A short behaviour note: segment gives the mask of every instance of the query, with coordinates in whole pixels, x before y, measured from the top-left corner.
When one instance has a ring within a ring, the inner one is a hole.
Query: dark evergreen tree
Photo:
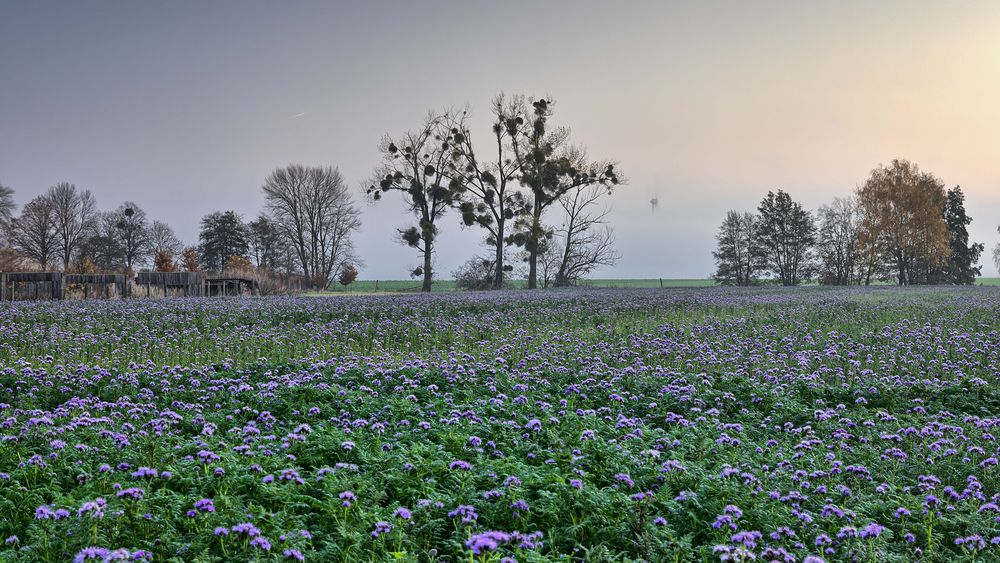
[[[729,210],[716,236],[717,247],[713,254],[717,268],[713,277],[717,283],[726,285],[749,286],[756,282],[762,266],[756,234],[758,220],[752,213],[741,213]]]
[[[233,211],[211,213],[201,220],[201,224],[199,252],[201,259],[201,264],[207,271],[221,271],[230,257],[235,256],[246,258],[249,252],[248,229],[240,217]]]
[[[811,254],[816,237],[816,225],[811,213],[803,209],[801,204],[793,201],[788,193],[778,189],[778,193],[769,192],[759,206],[759,226],[757,232],[757,239],[761,253],[764,257],[768,268],[782,285],[789,286],[797,285],[810,277],[815,267]]]
[[[964,285],[970,285],[974,283],[982,268],[976,265],[985,247],[982,243],[975,243],[969,244],[969,237],[967,226],[973,221],[966,213],[964,202],[965,198],[960,186],[947,191],[947,198],[945,203],[944,218],[947,225],[949,234],[950,254],[947,262],[939,273],[937,281],[941,283]]]

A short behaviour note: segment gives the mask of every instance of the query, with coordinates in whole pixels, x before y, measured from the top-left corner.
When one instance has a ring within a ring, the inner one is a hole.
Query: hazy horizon
[[[784,189],[810,209],[850,193],[879,164],[903,157],[966,193],[971,240],[984,243],[983,276],[998,275],[991,258],[1000,209],[1000,2],[667,3],[529,2],[319,3],[210,2],[0,2],[0,182],[15,189],[18,206],[62,180],[93,192],[103,210],[132,199],[152,217],[169,223],[186,244],[196,243],[201,216],[229,208],[251,220],[262,207],[261,185],[269,171],[293,163],[339,166],[364,210],[357,248],[367,264],[362,279],[404,279],[420,257],[395,241],[395,228],[411,222],[397,193],[372,206],[362,199],[363,184],[378,163],[377,144],[382,135],[416,128],[430,109],[471,106],[478,135],[488,135],[488,103],[498,91],[556,98],[555,123],[567,125],[592,157],[616,159],[630,182],[609,200],[622,259],[616,267],[595,271],[594,278],[705,278],[711,273],[715,232],[727,209],[753,210],[768,190]],[[442,220],[436,269],[440,278],[483,249],[480,230],[461,228],[457,212]],[[660,207],[652,213],[648,201],[656,193]]]

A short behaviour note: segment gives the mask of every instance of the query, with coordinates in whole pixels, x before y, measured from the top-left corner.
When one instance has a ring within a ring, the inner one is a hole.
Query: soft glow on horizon
[[[376,146],[381,134],[414,128],[430,108],[471,106],[484,138],[489,99],[499,91],[556,97],[556,121],[569,127],[594,158],[617,158],[631,183],[610,201],[623,260],[616,268],[596,273],[597,277],[706,277],[711,271],[715,230],[728,209],[752,210],[769,189],[783,188],[811,209],[851,192],[878,164],[905,157],[966,192],[972,239],[993,248],[1000,212],[1000,2],[650,2],[622,4],[569,2],[494,4],[455,2],[343,4],[193,3],[9,3],[0,8],[0,132],[0,181],[16,190],[19,204],[64,179],[93,191],[104,209],[133,198],[154,217],[171,223],[186,242],[196,241],[199,218],[213,211],[232,209],[251,219],[261,207],[260,186],[269,170],[290,163],[337,166],[358,189],[377,162]],[[367,262],[361,278],[402,279],[418,257],[393,242],[393,228],[408,222],[399,202],[366,208],[358,245]],[[457,215],[443,224],[436,269],[444,276],[479,250],[480,232],[461,228]],[[988,252],[982,259],[984,275],[997,275]],[[650,214],[650,196],[658,188],[658,209]]]

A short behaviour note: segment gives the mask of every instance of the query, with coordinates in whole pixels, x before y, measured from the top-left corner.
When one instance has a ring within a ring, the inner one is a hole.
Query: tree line
[[[462,228],[480,229],[487,253],[470,259],[454,273],[460,287],[468,289],[501,289],[516,275],[512,261],[522,262],[528,288],[571,285],[599,267],[616,264],[618,256],[604,198],[625,182],[613,161],[591,160],[583,147],[570,142],[569,128],[553,125],[554,101],[500,94],[491,103],[491,126],[485,142],[473,141],[469,110],[431,112],[418,128],[395,136],[386,135],[378,145],[381,161],[361,191],[373,203],[392,191],[402,195],[414,222],[395,231],[398,241],[417,250],[420,263],[407,269],[429,292],[436,275],[434,256],[444,218],[454,211]],[[263,183],[264,209],[250,222],[231,211],[216,211],[202,218],[198,244],[185,247],[168,224],[151,219],[136,203],[128,201],[110,211],[99,211],[93,193],[62,182],[25,204],[16,216],[12,189],[0,185],[0,271],[31,267],[47,270],[59,267],[68,272],[124,272],[131,276],[137,268],[150,267],[156,271],[239,271],[286,279],[295,276],[307,287],[325,288],[332,279],[353,280],[362,261],[356,253],[352,236],[360,229],[360,210],[338,168],[292,165],[274,170]]]
[[[722,284],[748,286],[769,280],[789,286],[815,279],[824,285],[869,285],[876,281],[890,281],[901,285],[924,284],[972,284],[981,271],[977,264],[985,246],[980,243],[970,243],[967,227],[971,222],[964,205],[964,195],[959,185],[947,190],[941,180],[908,161],[896,158],[889,165],[877,167],[849,198],[837,197],[813,214],[783,191],[769,192],[759,205],[756,213],[733,211],[727,213],[716,235],[714,280]],[[993,254],[1000,270],[1000,247],[999,243]]]
[[[263,188],[266,209],[250,222],[231,210],[212,212],[201,219],[198,243],[186,247],[167,223],[150,219],[145,210],[129,200],[112,210],[100,211],[93,193],[69,183],[59,183],[26,203],[17,215],[13,189],[0,185],[0,272],[24,269],[57,270],[75,273],[124,273],[131,277],[138,268],[151,267],[152,271],[233,272],[275,282],[296,278],[302,287],[324,287],[333,276],[354,271],[357,259],[351,237],[360,226],[360,211],[338,169],[292,165],[269,174]],[[278,288],[273,282],[264,287]]]

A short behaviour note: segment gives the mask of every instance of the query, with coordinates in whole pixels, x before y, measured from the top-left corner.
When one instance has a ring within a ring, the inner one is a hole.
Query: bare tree
[[[717,247],[713,254],[716,264],[716,272],[712,277],[719,283],[726,285],[748,286],[755,283],[763,267],[763,262],[757,237],[758,219],[754,214],[729,211],[726,216],[716,236]]]
[[[62,260],[64,271],[68,270],[75,255],[80,248],[92,227],[96,216],[96,200],[89,190],[79,190],[72,184],[63,182],[53,186],[47,191],[46,196],[50,201],[53,209],[56,233],[58,241],[58,253]]]
[[[993,251],[993,256],[995,265],[999,273],[1000,271],[1000,242],[998,242]],[[997,230],[1000,235],[1000,226],[998,226]]]
[[[261,213],[256,219],[248,223],[250,250],[256,267],[271,270],[275,270],[279,262],[282,240],[278,227],[267,214]]]
[[[511,133],[512,148],[520,168],[519,182],[530,191],[530,213],[527,219],[518,223],[519,233],[515,235],[515,243],[524,247],[528,254],[528,289],[537,288],[537,258],[551,238],[552,232],[543,225],[542,218],[544,212],[566,194],[579,187],[598,185],[609,191],[624,182],[615,169],[615,163],[608,161],[589,162],[584,149],[569,144],[569,129],[549,127],[549,119],[553,114],[553,101],[544,98],[532,102],[530,110],[523,108],[518,116],[512,116],[515,127]]]
[[[835,285],[848,285],[859,282],[858,272],[860,268],[861,257],[858,241],[860,217],[856,198],[842,198],[836,197],[830,205],[822,205],[818,211],[819,228],[817,235],[817,247],[820,263],[820,282]]]
[[[537,257],[536,268],[537,282],[543,288],[548,288],[553,286],[555,282],[555,277],[560,265],[562,253],[558,245],[546,243],[542,248]],[[521,257],[526,261],[530,260],[526,250]],[[522,271],[523,275],[527,278],[527,271]]]
[[[111,235],[116,243],[120,258],[123,263],[126,275],[130,276],[134,274],[134,267],[143,263],[151,256],[151,246],[148,221],[146,213],[133,202],[127,201],[103,219],[109,222],[107,230]]]
[[[57,255],[59,245],[56,229],[56,222],[54,206],[48,197],[43,195],[35,198],[25,205],[19,217],[12,217],[8,225],[7,234],[11,246],[26,258],[34,262],[43,270],[48,270],[53,260]]]
[[[563,222],[555,231],[555,238],[553,248],[557,249],[558,263],[553,279],[553,284],[558,287],[573,285],[585,276],[601,266],[613,266],[620,258],[620,254],[615,250],[613,229],[606,219],[610,210],[606,207],[599,209],[600,199],[607,191],[601,186],[595,185],[577,187],[566,194],[559,202],[564,212]]]
[[[430,292],[433,278],[432,259],[438,232],[437,221],[454,202],[454,186],[447,174],[448,164],[453,152],[447,138],[450,134],[448,125],[456,120],[450,111],[439,114],[431,113],[419,130],[408,132],[397,138],[384,136],[379,148],[384,161],[375,171],[373,179],[365,193],[375,201],[380,200],[383,192],[396,191],[403,193],[409,210],[417,220],[417,224],[398,231],[403,243],[420,251],[424,264],[414,269],[412,274],[423,278],[421,291]]]
[[[7,186],[0,184],[0,230],[6,229],[8,223],[16,207],[14,199],[14,190]]]
[[[522,124],[520,112],[524,102],[522,97],[507,98],[502,93],[492,100],[491,108],[494,119],[490,147],[483,153],[477,152],[466,122],[467,113],[463,112],[450,123],[448,140],[453,150],[452,158],[448,162],[447,172],[463,222],[467,226],[477,225],[486,231],[485,243],[493,252],[493,258],[488,261],[493,269],[491,288],[499,289],[503,288],[505,274],[513,268],[505,263],[505,250],[515,242],[508,229],[512,219],[526,211],[526,201],[516,181],[520,169],[511,141]],[[471,271],[467,266],[463,271]]]
[[[464,290],[485,290],[494,289],[494,283],[495,267],[492,255],[476,256],[471,258],[452,272],[452,276],[455,281],[457,289]]]
[[[325,286],[333,274],[347,262],[359,263],[354,251],[352,236],[360,227],[360,214],[338,169],[330,167],[306,167],[299,165],[292,165],[271,172],[263,187],[266,207],[279,231],[293,248],[306,279],[315,286]]]
[[[164,252],[172,256],[178,256],[183,252],[184,246],[170,226],[164,222],[154,220],[149,228],[149,237],[151,253],[155,255]]]

